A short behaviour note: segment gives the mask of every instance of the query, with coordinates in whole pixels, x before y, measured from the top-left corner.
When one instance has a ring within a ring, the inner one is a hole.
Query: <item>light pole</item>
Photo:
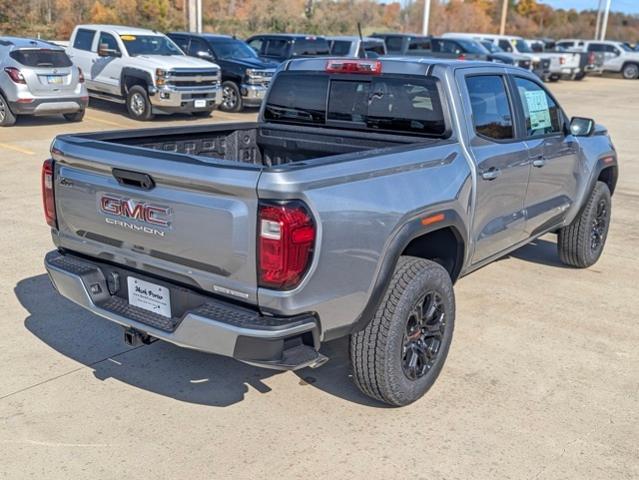
[[[596,20],[596,28],[595,33],[594,40],[599,40],[601,21],[602,10],[603,4],[603,0],[599,0],[598,4],[598,8]]]
[[[504,36],[505,32],[506,23],[508,8],[508,1],[510,0],[503,0],[501,16],[500,30],[499,34]]]
[[[202,33],[202,0],[189,0],[188,16],[189,20],[189,31],[193,32]]]
[[[422,31],[423,35],[428,35],[429,27],[429,21],[431,4],[431,0],[424,0],[423,26],[423,27]]]
[[[609,13],[611,5],[611,0],[607,0],[605,9],[603,19],[601,30],[601,41],[605,40],[607,31],[607,26],[609,17]]]

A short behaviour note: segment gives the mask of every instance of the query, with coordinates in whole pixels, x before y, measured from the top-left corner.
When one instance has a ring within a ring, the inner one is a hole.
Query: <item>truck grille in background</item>
[[[217,85],[220,80],[220,74],[218,69],[210,69],[206,70],[200,69],[176,69],[168,72],[167,79],[167,84],[179,88],[186,88],[209,87]]]
[[[525,69],[530,69],[531,65],[531,61],[529,60],[521,60],[518,62],[518,66]]]

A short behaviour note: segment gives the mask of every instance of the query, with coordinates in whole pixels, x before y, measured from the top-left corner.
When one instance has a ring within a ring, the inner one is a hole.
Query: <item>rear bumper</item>
[[[64,97],[42,98],[34,98],[28,102],[24,101],[20,102],[9,102],[10,109],[14,114],[21,115],[47,115],[69,113],[74,113],[85,109],[88,104],[88,95],[83,97]]]
[[[277,369],[295,369],[322,364],[325,359],[319,352],[319,326],[315,317],[309,314],[288,318],[266,317],[251,309],[185,289],[157,279],[150,279],[136,272],[71,255],[53,251],[45,256],[45,266],[53,285],[61,295],[92,312],[126,328],[131,328],[179,346],[235,358],[250,364]],[[131,305],[126,298],[126,281],[114,281],[114,271],[118,278],[126,278],[130,272],[135,277],[160,284],[170,289],[172,303],[188,305],[178,317],[168,318]]]

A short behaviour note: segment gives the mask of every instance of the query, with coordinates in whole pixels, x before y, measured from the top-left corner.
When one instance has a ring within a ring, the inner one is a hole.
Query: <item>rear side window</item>
[[[278,39],[269,39],[265,51],[266,56],[267,55],[281,57],[285,57],[287,52],[288,40]]]
[[[466,82],[471,104],[473,123],[476,133],[485,137],[498,140],[513,139],[513,118],[503,77],[498,75],[483,75],[479,76],[466,77]]]
[[[376,56],[381,56],[386,54],[386,50],[384,44],[381,42],[364,42],[364,49],[369,58],[376,58]],[[357,53],[360,57],[364,56],[362,51],[362,47],[360,45],[360,52]]]
[[[93,40],[96,32],[93,30],[79,29],[76,33],[74,41],[73,48],[81,50],[90,51],[92,46]]]
[[[508,40],[502,39],[498,42],[499,47],[503,49],[504,51],[509,52],[513,52],[513,47],[511,43]]]
[[[269,120],[296,123],[322,124],[353,129],[361,129],[441,137],[445,135],[447,131],[437,85],[434,79],[421,77],[383,77],[347,80],[331,78],[327,75],[319,75],[281,73],[273,84],[265,109],[265,118]]]
[[[336,40],[332,42],[330,51],[331,55],[341,56],[345,56],[349,54],[351,45],[351,42],[347,41],[340,40]]]
[[[401,53],[402,49],[403,39],[402,37],[387,37],[385,41],[386,45],[386,47],[389,53]]]
[[[547,93],[543,88],[534,82],[520,77],[515,77],[515,81],[526,120],[527,137],[533,137],[543,135],[558,133],[563,130],[563,123],[561,110],[554,100]]]
[[[413,54],[420,52],[430,52],[431,48],[431,44],[430,40],[426,39],[411,39],[408,46],[409,53]]]
[[[69,67],[73,64],[64,51],[58,50],[34,49],[24,49],[12,51],[9,56],[17,62],[28,67],[47,67],[56,68]]]
[[[187,53],[189,48],[189,38],[185,36],[181,35],[168,35],[179,47],[184,53]]]
[[[329,51],[330,51],[328,43],[324,38],[305,38],[301,39],[296,39],[293,45],[292,54],[296,56],[306,56],[325,55],[329,55]]]

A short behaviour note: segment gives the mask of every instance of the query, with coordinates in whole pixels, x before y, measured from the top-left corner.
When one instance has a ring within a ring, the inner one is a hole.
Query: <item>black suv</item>
[[[222,73],[223,100],[219,107],[222,111],[235,112],[241,111],[245,107],[254,107],[259,106],[267,90],[272,76],[278,64],[260,59],[255,52],[244,42],[229,36],[178,32],[166,34],[188,55],[214,62],[220,66]]]
[[[292,58],[322,56],[328,56],[330,53],[330,48],[328,40],[323,37],[300,34],[259,34],[248,38],[246,42],[259,56],[271,61],[275,61],[280,63]]]

